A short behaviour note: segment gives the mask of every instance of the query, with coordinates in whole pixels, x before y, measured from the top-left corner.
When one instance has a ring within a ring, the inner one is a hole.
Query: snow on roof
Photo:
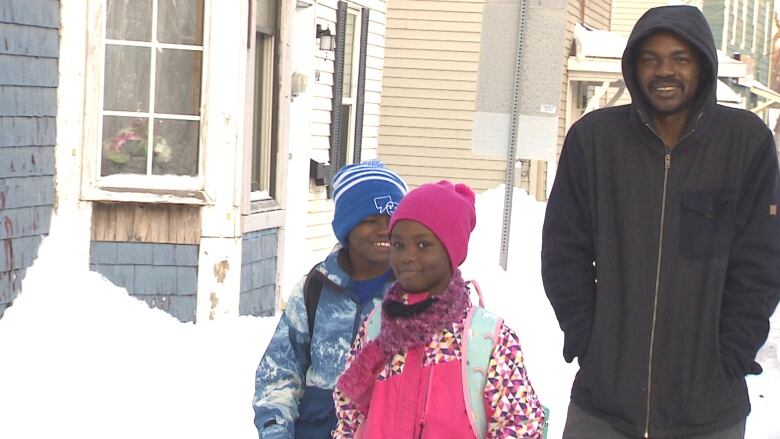
[[[621,58],[627,42],[627,38],[618,34],[608,31],[597,29],[577,23],[574,30],[575,55],[581,62],[585,57],[606,58]]]
[[[716,94],[718,103],[725,104],[740,104],[743,102],[743,98],[737,93],[733,90],[725,83],[719,79],[717,82]]]
[[[618,61],[618,67],[627,43],[627,38],[623,36],[609,31],[597,29],[577,23],[574,30],[574,56],[579,64],[584,62],[586,58],[599,58]],[[747,66],[744,62],[732,58],[718,49],[717,53],[718,61],[718,76],[742,78],[746,76]]]

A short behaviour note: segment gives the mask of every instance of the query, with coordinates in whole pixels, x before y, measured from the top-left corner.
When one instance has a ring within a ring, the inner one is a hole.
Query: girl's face
[[[394,226],[391,237],[390,263],[398,281],[405,290],[412,293],[427,292],[432,295],[440,294],[447,286],[452,276],[452,272],[448,255],[446,250],[433,232],[425,226],[417,222],[409,220],[400,220]]]

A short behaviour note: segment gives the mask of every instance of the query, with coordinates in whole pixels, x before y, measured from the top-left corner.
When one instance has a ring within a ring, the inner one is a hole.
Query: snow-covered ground
[[[39,257],[25,279],[24,291],[0,321],[0,438],[21,439],[51,437],[88,439],[95,438],[220,438],[243,439],[256,438],[251,405],[255,368],[276,324],[276,318],[240,318],[186,325],[158,310],[151,309],[95,273],[86,271],[87,262],[73,257],[65,226],[53,219],[52,235],[43,242]],[[504,317],[521,337],[530,377],[543,403],[552,410],[549,439],[560,438],[568,402],[569,389],[577,367],[562,360],[562,335],[542,289],[539,259],[542,221],[545,207],[517,190],[513,202],[513,224],[510,239],[509,271],[498,268],[503,186],[480,194],[477,199],[478,225],[472,236],[468,260],[463,267],[464,278],[478,280],[488,307]],[[780,316],[776,312],[769,341],[759,355],[765,374],[749,378],[753,411],[748,420],[748,439],[780,438],[780,357]]]

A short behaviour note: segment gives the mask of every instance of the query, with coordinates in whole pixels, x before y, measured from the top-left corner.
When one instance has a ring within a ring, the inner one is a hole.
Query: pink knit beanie
[[[424,225],[433,232],[442,243],[448,254],[453,274],[466,258],[467,254],[469,237],[476,224],[475,201],[475,195],[471,188],[464,184],[453,184],[446,180],[433,184],[424,184],[409,192],[400,203],[391,217],[389,228],[391,234],[396,223],[401,220],[412,220]]]

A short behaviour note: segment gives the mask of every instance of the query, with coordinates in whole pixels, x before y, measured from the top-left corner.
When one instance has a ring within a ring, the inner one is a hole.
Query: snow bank
[[[26,276],[23,292],[0,320],[0,414],[0,437],[17,438],[68,437],[91,438],[199,438],[204,437],[256,438],[251,403],[254,386],[254,370],[275,326],[275,319],[245,318],[194,325],[182,323],[165,313],[149,307],[112,284],[100,275],[69,263],[67,243],[52,236],[44,241],[37,260]]]

